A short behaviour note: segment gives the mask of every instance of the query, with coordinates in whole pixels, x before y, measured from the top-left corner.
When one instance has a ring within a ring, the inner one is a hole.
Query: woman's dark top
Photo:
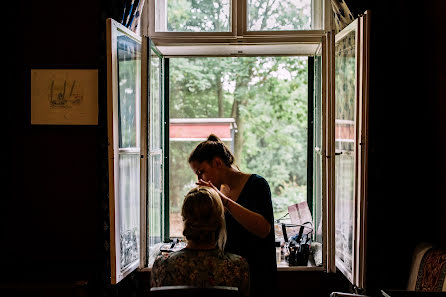
[[[227,233],[227,241],[225,251],[240,255],[248,261],[250,272],[250,296],[275,296],[276,288],[276,275],[277,269],[275,251],[275,241],[272,204],[270,187],[265,179],[259,175],[253,174],[249,178],[239,196],[236,202],[248,209],[261,215],[270,223],[271,227],[269,234],[265,238],[261,238],[249,232],[241,225],[227,212],[225,213]]]

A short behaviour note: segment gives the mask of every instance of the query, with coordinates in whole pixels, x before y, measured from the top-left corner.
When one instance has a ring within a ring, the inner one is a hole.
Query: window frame
[[[335,139],[335,76],[335,57],[334,53],[335,45],[335,41],[342,39],[349,33],[355,30],[356,58],[355,123],[355,153],[356,158],[355,162],[354,185],[354,215],[353,219],[352,268],[351,274],[336,258],[335,238],[335,230],[331,230],[332,241],[331,260],[334,261],[334,268],[337,268],[347,277],[351,284],[359,288],[364,288],[365,284],[366,247],[367,243],[366,229],[367,211],[367,182],[368,160],[368,127],[369,85],[370,53],[370,12],[366,11],[340,32],[331,38],[332,45],[331,62],[331,97],[329,100],[330,109],[332,116],[328,120],[331,127],[329,141],[331,143],[330,154],[326,155],[330,160],[332,168],[329,172],[331,180],[330,184],[333,197],[329,197],[335,207],[335,169],[334,165],[336,144]],[[333,222],[331,226],[335,228],[335,213],[333,207],[331,219]]]
[[[119,156],[122,150],[134,154],[140,154],[142,142],[142,135],[140,135],[139,152],[134,149],[121,149],[119,143],[119,125],[118,88],[117,37],[117,32],[119,31],[135,41],[141,44],[142,38],[117,22],[111,19],[107,19],[107,96],[107,118],[108,140],[108,156],[109,178],[109,204],[110,226],[110,255],[111,277],[111,283],[116,284],[122,280],[139,266],[141,255],[141,245],[139,248],[139,257],[131,263],[123,270],[121,270],[120,255],[120,229],[119,194]],[[143,116],[141,102],[139,102],[140,112],[139,119],[141,120]],[[140,134],[143,130],[140,125]],[[141,202],[141,191],[139,199]],[[140,227],[142,225],[140,216]]]
[[[335,127],[334,123],[335,99],[334,77],[335,73],[335,59],[334,55],[335,35],[332,30],[333,24],[330,0],[324,0],[324,30],[293,31],[292,33],[286,31],[264,32],[260,35],[255,32],[242,32],[248,34],[240,36],[233,32],[229,35],[206,32],[197,33],[181,32],[153,32],[151,36],[150,25],[143,27],[146,36],[150,36],[154,43],[158,45],[179,46],[186,44],[204,46],[214,43],[223,44],[234,44],[238,42],[248,44],[263,44],[270,43],[278,45],[287,43],[296,44],[318,44],[318,48],[312,55],[322,55],[322,106],[321,110],[322,142],[321,152],[322,156],[322,193],[323,267],[291,267],[283,270],[323,270],[331,273],[336,272],[335,253],[335,159]],[[365,269],[366,213],[368,133],[368,97],[369,45],[370,27],[369,12],[358,19],[360,26],[359,36],[361,41],[359,55],[364,62],[359,66],[358,83],[361,102],[359,106],[361,118],[358,122],[360,127],[360,156],[358,170],[358,185],[355,192],[361,199],[357,202],[356,214],[357,218],[356,223],[358,227],[356,231],[354,243],[357,251],[354,258],[354,264],[357,268],[351,280],[352,284],[360,287],[364,287]],[[147,135],[141,134],[141,206],[141,242],[139,268],[146,271],[152,269],[146,266],[148,262],[147,237],[147,181],[148,176],[147,171]],[[142,39],[142,71],[141,94],[149,93],[147,59],[143,58],[150,50],[150,45]],[[142,95],[141,108],[141,131],[148,131],[147,123],[148,101],[147,95]],[[112,157],[114,152],[109,145],[110,185],[110,198],[112,202],[114,187]],[[164,192],[168,192],[166,187],[168,164],[168,154],[164,153],[163,163],[167,164],[164,168]],[[168,100],[169,88],[165,86],[163,99],[164,105],[164,112],[168,114]],[[164,122],[164,149],[168,149],[168,124],[165,117]],[[154,0],[149,0],[149,5],[145,5],[145,14],[150,16],[150,11],[154,11]],[[163,66],[169,65],[169,57],[178,57],[174,55],[165,55]],[[160,76],[160,82],[168,83],[168,78]],[[109,93],[114,92],[110,82],[107,89]],[[109,119],[109,134],[113,129],[113,125]],[[239,10],[241,1],[233,0]],[[240,31],[244,26],[238,25],[236,33]],[[111,227],[115,222],[111,215]],[[113,114],[113,110],[109,110],[108,115]],[[240,17],[240,12],[237,16],[237,23]],[[264,55],[276,55],[272,52]],[[110,214],[115,210],[110,207]],[[154,22],[153,14],[150,19]],[[168,73],[168,66],[164,70]],[[167,198],[164,203],[168,205]]]
[[[166,124],[166,100],[168,93],[168,88],[165,88],[166,80],[168,83],[168,69],[166,73],[166,62],[168,66],[168,61],[158,50],[150,38],[144,36],[142,42],[142,47],[143,51],[142,58],[142,76],[141,80],[142,84],[142,98],[143,114],[141,117],[144,127],[144,172],[141,173],[144,175],[144,187],[142,194],[144,198],[141,201],[141,221],[145,224],[140,228],[145,231],[141,233],[141,256],[139,268],[143,269],[149,266],[150,257],[148,248],[149,228],[150,227],[148,206],[150,202],[148,185],[150,176],[150,158],[151,152],[149,135],[152,119],[150,118],[151,98],[151,86],[150,82],[152,66],[151,62],[153,58],[151,52],[153,51],[159,60],[159,98],[162,112],[160,120],[161,124],[160,137],[160,144],[161,148],[155,149],[161,154],[162,170],[162,175],[160,178],[162,182],[162,189],[163,193],[160,205],[161,209],[162,224],[160,227],[161,239],[164,243],[167,239],[165,234],[169,232],[169,222],[165,220],[166,214],[169,210],[169,201],[166,197],[166,186],[168,190],[169,181],[168,170],[168,154],[166,154],[166,146],[168,150],[169,145],[166,140],[169,136],[169,128]],[[168,115],[168,105],[167,107],[167,117]]]
[[[359,20],[357,18],[340,32],[336,34],[334,40],[335,44],[345,38],[351,33],[354,32],[355,36],[355,75],[356,79],[354,105],[355,110],[354,112],[355,116],[353,121],[355,125],[354,147],[352,154],[356,158],[354,159],[353,190],[353,206],[352,214],[353,212],[352,223],[352,235],[357,233],[357,224],[354,223],[358,220],[359,214],[357,204],[358,174],[359,176],[358,167],[358,149],[359,145],[358,140],[359,128],[357,124],[360,122],[359,115],[359,88],[358,84],[359,78],[359,46],[358,48],[359,40]],[[350,272],[344,264],[344,262],[338,259],[335,252],[335,259],[336,267],[347,277],[349,281],[353,283],[353,279],[355,275],[357,267],[353,263],[356,257],[357,249],[355,244],[356,240],[353,240],[352,247],[352,268]],[[336,153],[336,136],[334,136],[335,140],[334,146],[335,154],[333,158],[334,162],[336,162],[336,157],[339,153]],[[331,124],[335,127],[336,123],[336,109],[333,112],[334,117],[333,119],[335,122]],[[336,107],[336,96],[334,93],[334,99],[333,106]],[[333,179],[334,187],[336,187],[336,178]],[[333,65],[333,69],[335,70],[336,65]],[[336,212],[334,215],[336,221]],[[335,80],[335,74],[333,78]]]
[[[188,44],[193,43],[212,44],[253,44],[265,42],[285,42],[320,43],[320,39],[323,34],[332,29],[332,12],[330,0],[315,0],[318,4],[312,6],[312,14],[313,20],[316,10],[320,9],[320,14],[317,14],[321,24],[321,29],[315,30],[260,31],[249,31],[247,28],[247,0],[230,0],[231,6],[231,23],[229,32],[156,32],[155,27],[155,16],[156,12],[155,5],[156,0],[148,0],[148,4],[144,6],[143,21],[143,35],[150,36],[153,41],[159,46],[167,44]]]
[[[312,174],[313,166],[313,144],[314,134],[309,132],[307,136],[307,163],[311,165],[311,170],[307,168],[307,195],[306,200],[310,208],[313,204],[313,196],[309,196],[314,194],[312,190],[313,182],[313,178]],[[324,254],[323,252],[323,263],[322,267],[314,266],[299,266],[277,267],[278,271],[327,271]],[[307,122],[308,126],[308,131],[313,131],[313,119],[311,106],[313,106],[314,96],[314,83],[308,83],[308,114],[309,114]],[[307,72],[308,82],[310,78],[315,79],[314,73],[314,69],[310,70],[310,67],[314,67],[314,55],[308,57],[308,74]],[[170,122],[170,117],[165,116],[166,132],[165,137],[165,143],[169,143],[169,128],[168,119]],[[165,191],[164,195],[166,204],[169,205],[169,187],[168,182],[165,182]],[[167,93],[164,97],[165,103],[164,102],[165,112],[169,113],[169,98]],[[167,181],[169,174],[169,165],[167,161],[164,174]],[[139,268],[144,271],[150,271],[152,267],[142,266]],[[164,212],[164,216],[168,218],[169,216],[169,207],[167,206]],[[167,146],[165,153],[165,161],[168,160],[169,151]],[[170,240],[168,232],[165,236],[166,243],[169,239]],[[165,57],[163,59],[169,63],[170,59]],[[322,216],[327,213],[324,208]],[[322,201],[321,205],[323,209],[325,204]],[[168,82],[168,75],[164,78]],[[324,101],[324,94],[322,94],[322,101]],[[170,224],[166,218],[165,223]],[[167,72],[168,73],[168,67],[166,67]],[[322,77],[325,74],[321,73]],[[323,222],[323,229],[325,225]],[[323,59],[326,59],[325,55]]]
[[[322,155],[324,160],[322,162],[322,182],[323,224],[324,236],[323,246],[326,271],[332,273],[336,272],[334,253],[335,244],[334,229],[335,224],[334,217],[334,194],[334,180],[335,170],[334,161],[334,134],[335,130],[332,124],[334,108],[334,43],[333,32],[327,32],[322,41],[321,49],[322,59],[322,141]]]
[[[360,145],[358,161],[359,164],[358,169],[359,175],[357,179],[359,185],[357,190],[357,194],[359,198],[357,205],[358,217],[356,240],[356,246],[357,252],[354,260],[357,268],[354,278],[357,287],[361,288],[365,287],[366,270],[365,269],[366,261],[367,231],[367,209],[368,169],[369,125],[369,95],[370,47],[370,12],[368,10],[358,18],[359,24],[359,38],[360,42],[359,51],[359,57],[360,61],[358,71],[359,69],[359,113],[360,117],[359,124],[359,145]]]
[[[168,181],[167,181],[169,174],[168,158],[169,153],[168,148],[168,144],[166,147],[166,143],[169,143],[169,133],[168,135],[169,128],[168,121],[169,117],[165,115],[164,117],[165,121],[165,143],[164,147],[165,151],[165,165],[166,163],[164,174],[165,178],[164,187],[165,192],[164,195],[165,206],[166,204],[168,206],[164,208],[164,213],[163,215],[168,217],[169,207],[168,208],[169,200],[169,194]],[[303,266],[283,267],[278,267],[278,270],[283,271],[330,271],[325,260],[328,258],[323,251],[323,267],[307,267]],[[148,267],[147,264],[149,261],[147,252],[144,252],[142,256],[146,258],[140,262],[145,264],[140,266],[140,270],[146,271],[150,271],[152,267]],[[164,112],[169,112],[169,101],[168,92],[165,92],[164,97]],[[328,212],[325,210],[324,197],[323,195],[321,200],[323,200],[321,204],[323,209],[322,216],[327,216]],[[327,232],[327,227],[325,223],[327,219],[323,217],[323,234]],[[329,95],[322,93],[322,102],[326,101],[325,96]],[[311,154],[313,148],[308,146],[308,150],[307,154]],[[314,99],[313,97],[308,99],[309,106]],[[314,94],[314,90],[308,90],[308,94]],[[313,135],[309,133],[307,137],[313,139]],[[328,74],[323,71],[321,72],[323,77]],[[165,240],[168,240],[169,234],[165,234]],[[327,56],[324,53],[323,60],[327,60]],[[147,249],[147,245],[143,245],[141,249]],[[164,60],[168,62],[171,59],[164,57]],[[325,183],[323,178],[322,187],[324,187]],[[329,84],[329,79],[326,78],[325,81]],[[323,246],[325,246],[325,237],[323,236],[324,239]],[[144,214],[145,218],[147,215],[147,210]],[[167,66],[164,70],[168,73]],[[168,77],[163,78],[168,82]],[[323,41],[320,48],[323,48]],[[307,202],[309,197],[307,192]],[[165,222],[165,223],[169,223],[165,218]],[[331,269],[331,273],[336,270]],[[309,56],[309,60],[313,57]],[[308,119],[309,122],[313,119]],[[323,118],[323,123],[326,122]],[[323,143],[326,143],[323,138]],[[324,111],[323,115],[327,113]],[[325,192],[322,190],[322,194]],[[322,78],[323,82],[325,80]]]
[[[143,269],[149,266],[149,254],[148,243],[149,231],[148,210],[149,196],[148,185],[150,173],[149,174],[150,167],[149,163],[150,149],[149,140],[150,120],[150,111],[149,111],[151,99],[150,79],[151,63],[151,52],[153,49],[160,61],[160,68],[159,79],[160,85],[159,92],[163,113],[162,118],[161,133],[164,137],[161,138],[161,156],[163,167],[163,175],[161,178],[163,181],[163,215],[165,214],[166,200],[165,194],[166,188],[166,182],[168,184],[168,177],[165,170],[168,159],[165,153],[166,145],[165,135],[168,135],[168,127],[166,128],[165,114],[166,116],[165,99],[164,97],[166,92],[165,83],[163,80],[163,71],[166,72],[165,60],[156,48],[150,38],[144,36],[142,39],[142,43],[141,92],[142,96],[141,108],[142,112],[141,121],[142,132],[141,141],[141,157],[143,160],[141,167],[141,180],[145,181],[141,183],[141,206],[140,210],[141,224],[141,253],[139,269]],[[165,221],[160,231],[166,230],[166,225]]]

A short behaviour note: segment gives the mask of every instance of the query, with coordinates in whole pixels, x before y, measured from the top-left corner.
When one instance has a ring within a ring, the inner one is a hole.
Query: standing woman
[[[213,187],[218,193],[226,210],[225,214],[227,233],[227,241],[225,251],[239,255],[247,259],[249,265],[251,278],[250,291],[250,296],[276,296],[276,274],[277,268],[275,254],[275,238],[273,224],[273,213],[270,188],[266,180],[257,174],[250,174],[242,172],[234,165],[234,157],[226,145],[216,136],[211,134],[206,141],[202,142],[194,149],[189,158],[189,164],[198,178],[198,185]]]

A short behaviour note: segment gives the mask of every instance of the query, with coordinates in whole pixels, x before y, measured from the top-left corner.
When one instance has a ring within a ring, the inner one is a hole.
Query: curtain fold
[[[122,5],[123,9],[121,24],[128,28],[134,32],[138,32],[139,26],[141,18],[140,18],[142,10],[145,0],[125,0]]]
[[[343,0],[331,0],[332,7],[334,15],[334,27],[335,33],[339,32],[352,22],[355,18],[348,7],[345,1]]]

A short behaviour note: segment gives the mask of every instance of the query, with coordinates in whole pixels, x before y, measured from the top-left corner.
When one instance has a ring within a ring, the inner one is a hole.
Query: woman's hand
[[[261,215],[248,209],[234,201],[227,196],[230,192],[229,186],[225,185],[222,185],[221,189],[219,189],[213,185],[211,181],[205,181],[201,179],[195,184],[201,186],[207,186],[213,188],[219,195],[225,208],[226,208],[235,220],[237,221],[250,232],[257,236],[261,238],[265,238],[269,233],[271,229],[270,223]]]
[[[230,199],[231,199],[230,196],[230,187],[228,185],[224,184],[222,184],[220,188],[220,192]]]
[[[196,184],[200,186],[207,186],[213,188],[219,195],[221,199],[224,206],[227,207],[229,198],[230,189],[228,185],[222,185],[220,190],[214,185],[213,185],[211,181],[204,181],[203,179],[199,179],[199,180]]]

